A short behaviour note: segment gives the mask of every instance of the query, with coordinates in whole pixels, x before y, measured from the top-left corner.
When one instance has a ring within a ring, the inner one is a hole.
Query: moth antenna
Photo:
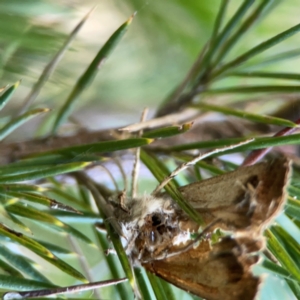
[[[184,163],[177,168],[159,184],[151,194],[155,196],[163,188],[176,176],[182,171],[191,166],[195,164],[199,161],[208,157],[215,154],[219,153],[236,148],[254,141],[254,139],[253,138],[238,143],[220,148],[215,149],[199,155],[190,161]]]
[[[77,179],[89,189],[94,199],[94,200],[97,204],[97,206],[101,207],[102,210],[107,219],[105,220],[110,219],[111,224],[115,230],[120,236],[124,237],[124,235],[120,225],[116,219],[114,213],[113,209],[108,205],[107,204],[107,199],[104,198],[97,188],[97,186],[95,182],[88,176],[82,172],[78,172],[74,174],[75,178]]]
[[[125,172],[123,167],[120,161],[117,157],[114,157],[115,162],[119,169],[121,173],[124,184],[124,188],[123,190],[125,193],[126,195],[127,189],[127,184],[128,184]]]
[[[107,173],[113,184],[117,192],[121,191],[120,190],[114,176],[112,174],[110,170],[106,167],[102,165],[99,166]]]
[[[109,248],[104,251],[104,252],[106,256],[111,255],[109,254],[116,255],[117,255],[117,253],[115,249]]]
[[[124,183],[124,189],[118,193],[118,196],[119,204],[122,210],[123,210],[126,212],[130,213],[130,212],[126,205],[125,200],[126,200],[127,186],[128,182],[127,181],[125,172],[123,167],[120,161],[116,156],[114,159],[116,163],[116,164],[119,168],[120,172],[121,172]]]
[[[132,172],[131,192],[131,198],[135,198],[137,193],[137,182],[140,165],[140,147],[139,147],[135,149],[135,159]],[[140,123],[144,122],[147,116],[148,112],[148,108],[144,108],[140,119]],[[143,132],[142,128],[138,133],[137,136],[140,137],[142,136]]]
[[[127,207],[125,202],[126,198],[126,191],[124,188],[124,190],[120,192],[118,196],[119,204],[122,210],[123,210],[129,214],[130,214],[130,210]]]
[[[66,287],[50,289],[36,290],[32,291],[16,292],[8,292],[3,295],[3,300],[32,298],[41,297],[60,294],[67,293],[71,293],[85,291],[93,289],[100,288],[112,285],[114,285],[127,281],[127,278],[122,278],[120,279],[101,281],[92,283],[77,285],[70,286]]]
[[[107,230],[104,223],[96,223],[95,226],[96,230],[101,233],[107,234]]]

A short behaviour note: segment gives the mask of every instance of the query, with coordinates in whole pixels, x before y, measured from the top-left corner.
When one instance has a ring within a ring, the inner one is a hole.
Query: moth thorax
[[[123,234],[126,238],[127,242],[126,252],[131,258],[134,263],[138,265],[139,263],[147,261],[154,260],[168,252],[171,247],[187,240],[188,235],[183,233],[180,225],[182,218],[182,212],[170,197],[155,197],[151,195],[145,195],[137,197],[125,199],[125,209],[119,205],[115,205],[114,210],[115,216],[119,222],[122,228]]]
[[[179,224],[177,217],[176,210],[172,212],[168,210],[158,209],[152,213],[145,216],[143,225],[139,229],[139,233],[135,241],[136,249],[138,249],[139,255],[139,259],[142,263],[144,261],[155,260],[159,255],[160,257],[163,253],[167,253],[169,248],[173,245],[173,239],[178,235],[180,231]]]

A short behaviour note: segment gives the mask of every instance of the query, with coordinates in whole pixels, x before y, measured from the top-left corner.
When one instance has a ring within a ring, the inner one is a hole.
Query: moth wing
[[[288,182],[290,171],[290,162],[286,159],[277,159],[272,162],[261,163],[246,167],[242,167],[234,171],[205,180],[193,183],[179,188],[179,189],[186,201],[190,203],[201,215],[208,224],[218,218],[222,219],[228,227],[233,227],[237,229],[260,229],[272,220],[281,210],[286,198],[286,187]]]
[[[257,262],[257,257],[249,256],[240,253],[236,255],[237,244],[235,240],[230,238],[225,238],[211,249],[210,248],[207,241],[203,241],[197,248],[163,260],[154,260],[148,263],[142,265],[149,271],[178,287],[208,300],[250,300],[254,299],[257,293],[260,279],[255,277],[251,273],[250,268],[253,263]]]

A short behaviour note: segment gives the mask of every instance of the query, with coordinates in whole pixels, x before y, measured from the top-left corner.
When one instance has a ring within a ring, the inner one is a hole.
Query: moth
[[[223,238],[213,246],[208,239],[204,239],[198,246],[185,251],[184,247],[189,240],[190,233],[199,231],[199,225],[188,218],[172,199],[165,195],[160,198],[152,196],[145,196],[141,198],[131,199],[127,205],[128,212],[118,207],[115,213],[122,226],[122,230],[128,240],[127,253],[131,258],[134,264],[143,265],[146,269],[176,286],[206,299],[253,299],[257,293],[260,279],[253,276],[250,269],[253,264],[257,262],[259,256],[251,254],[260,250],[263,246],[262,231],[274,218],[281,210],[286,200],[286,186],[288,181],[290,170],[289,162],[284,159],[278,159],[269,163],[261,163],[233,171],[220,176],[190,184],[179,189],[185,199],[198,211],[208,224],[220,219],[216,225],[220,228],[232,231],[232,235]]]
[[[191,239],[191,233],[196,233],[202,228],[187,216],[170,196],[160,193],[160,188],[179,172],[174,172],[150,195],[122,199],[123,204],[114,206],[114,215],[120,224],[122,233],[127,239],[126,252],[134,265],[141,265],[149,271],[182,289],[209,300],[222,299],[227,300],[252,300],[257,295],[261,279],[252,275],[251,268],[258,260],[258,252],[264,248],[263,229],[282,211],[286,198],[286,188],[290,174],[290,162],[284,158],[279,158],[269,162],[263,162],[247,167],[243,167],[228,173],[181,187],[179,190],[187,202],[193,206],[209,226],[202,232],[200,241],[196,242]],[[229,233],[214,243],[210,237],[216,227]]]
[[[162,188],[175,176],[184,169],[205,157],[250,142],[246,141],[232,146],[216,149],[198,157],[191,161],[182,165],[174,171],[164,180],[158,186],[150,195],[136,196],[134,185],[130,198],[123,192],[111,197],[104,205],[105,213],[115,229],[126,241],[125,249],[128,256],[134,266],[142,266],[147,270],[182,289],[209,300],[251,300],[255,298],[258,292],[261,279],[252,274],[251,268],[259,259],[258,252],[264,248],[263,230],[281,211],[284,205],[286,197],[286,188],[290,174],[290,162],[284,158],[277,158],[272,161],[259,163],[251,166],[239,168],[235,171],[180,187],[179,191],[187,202],[195,208],[207,225],[203,229],[187,215],[168,194],[160,192]],[[212,237],[216,228],[221,229],[224,234],[216,242]],[[138,175],[135,171],[132,182]],[[73,291],[78,291],[81,287],[76,287]],[[196,239],[191,237],[194,232]],[[13,295],[7,292],[6,296]]]

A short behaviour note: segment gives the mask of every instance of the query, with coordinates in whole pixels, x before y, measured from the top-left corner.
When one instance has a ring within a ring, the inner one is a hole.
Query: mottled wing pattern
[[[253,300],[259,287],[260,279],[253,276],[250,269],[251,265],[257,262],[257,256],[250,256],[244,253],[241,247],[235,239],[227,237],[223,239],[211,248],[208,241],[202,241],[198,247],[190,250],[179,255],[162,260],[154,260],[150,263],[142,264],[146,269],[169,282],[185,290],[203,298],[210,300]]]
[[[222,219],[225,225],[231,229],[250,230],[259,231],[274,218],[281,209],[285,202],[286,196],[286,187],[290,172],[290,162],[286,159],[277,159],[272,162],[261,163],[251,166],[239,168],[235,171],[184,186],[179,189],[186,201],[190,203],[199,213],[208,225],[218,218]]]

